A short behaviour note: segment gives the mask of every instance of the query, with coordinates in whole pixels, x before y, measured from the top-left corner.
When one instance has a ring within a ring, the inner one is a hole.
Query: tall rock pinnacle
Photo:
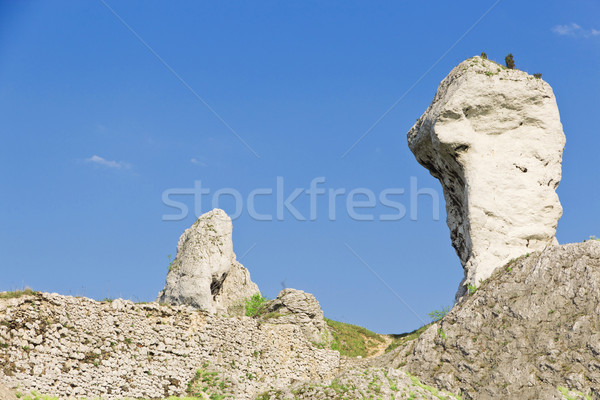
[[[492,274],[495,268],[503,265],[511,259],[554,243],[557,223],[562,214],[562,208],[555,190],[561,180],[561,162],[565,139],[555,98],[551,87],[545,82],[522,71],[507,69],[489,60],[473,57],[456,66],[441,83],[432,102],[407,135],[409,147],[417,159],[442,185],[446,202],[447,220],[453,245],[463,266],[465,275],[457,294],[458,299],[465,293],[468,284],[477,285]]]
[[[223,210],[216,209],[204,214],[189,228],[180,237],[177,248],[177,255],[170,267],[167,275],[165,288],[158,295],[157,301],[174,305],[185,304],[211,312],[226,312],[233,307],[239,306],[245,299],[259,292],[258,286],[251,281],[248,270],[236,261],[236,257],[233,251],[232,236],[232,223],[230,218]]]

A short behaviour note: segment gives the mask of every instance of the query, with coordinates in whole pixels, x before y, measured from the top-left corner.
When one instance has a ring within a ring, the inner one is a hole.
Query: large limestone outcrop
[[[555,191],[561,179],[561,162],[565,139],[554,94],[549,84],[522,71],[507,69],[491,61],[474,56],[455,67],[441,83],[432,103],[408,133],[408,144],[420,164],[426,167],[442,184],[447,207],[447,223],[451,232],[451,238],[465,271],[465,276],[456,298],[463,296],[467,284],[477,285],[492,274],[494,269],[521,255],[556,243],[555,235],[557,223],[563,212]]]
[[[177,256],[171,265],[167,275],[165,288],[159,293],[157,300],[162,303],[177,305],[185,304],[211,312],[228,312],[241,304],[243,300],[259,292],[257,285],[252,282],[248,271],[236,259],[232,242],[232,223],[230,218],[223,210],[216,209],[204,214],[188,229],[180,237],[177,248]]]

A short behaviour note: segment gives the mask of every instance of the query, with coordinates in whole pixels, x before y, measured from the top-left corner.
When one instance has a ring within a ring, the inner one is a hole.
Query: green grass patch
[[[358,357],[356,356],[366,357],[374,351],[372,350],[385,341],[384,337],[363,327],[331,320],[325,317],[325,320],[329,327],[333,337],[331,344],[331,349],[339,351],[341,355],[351,357]]]
[[[570,390],[567,388],[559,386],[557,389],[562,395],[566,400],[592,400],[592,396],[591,395],[587,395],[583,393],[578,391]]]
[[[33,295],[38,293],[29,288],[25,288],[27,289],[17,291],[5,292],[0,292],[0,299],[6,299],[17,298],[21,297],[25,295]]]
[[[263,316],[262,317],[263,320],[267,320],[275,318],[279,318],[279,317],[283,316],[283,314],[276,312],[272,312],[268,313]]]

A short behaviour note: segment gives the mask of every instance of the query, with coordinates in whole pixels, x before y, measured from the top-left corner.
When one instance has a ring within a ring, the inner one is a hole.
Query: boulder
[[[300,327],[305,337],[310,341],[314,343],[328,343],[331,339],[329,331],[320,305],[314,296],[301,290],[288,288],[281,291],[278,295],[276,299],[268,303],[266,317],[269,323],[280,324],[292,324]]]
[[[565,139],[554,94],[549,84],[522,71],[507,69],[489,60],[473,57],[456,66],[441,83],[431,104],[407,134],[409,147],[417,159],[442,185],[446,202],[447,220],[453,245],[463,266],[465,275],[457,294],[458,299],[465,293],[468,285],[477,286],[498,267],[519,256],[557,243],[555,237],[557,223],[562,214],[562,208],[555,191],[561,179],[561,163]]]
[[[242,303],[244,299],[260,292],[256,284],[251,281],[249,272],[236,259],[232,242],[232,223],[230,218],[223,210],[215,209],[197,218],[199,219],[181,235],[178,244],[176,257],[169,268],[164,289],[159,293],[157,301],[173,305],[189,305],[213,313],[229,313],[231,308]]]

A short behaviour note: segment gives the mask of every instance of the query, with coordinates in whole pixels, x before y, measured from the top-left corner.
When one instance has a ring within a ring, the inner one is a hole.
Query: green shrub
[[[533,76],[538,79],[541,79],[542,77],[542,73],[534,73]]]
[[[505,57],[505,63],[507,68],[509,69],[513,69],[515,68],[515,64],[513,55],[514,54],[510,53]]]
[[[255,317],[261,314],[265,309],[265,304],[268,300],[260,295],[260,293],[256,293],[251,297],[245,300],[245,315],[251,317]]]
[[[441,310],[434,310],[431,312],[427,314],[432,320],[434,322],[436,322],[440,320],[445,317],[445,315],[449,312],[451,307],[447,306],[448,307],[442,307]]]
[[[482,52],[480,56],[482,59],[487,59],[487,54],[484,52]]]
[[[448,339],[447,338],[447,336],[445,332],[442,328],[439,328],[438,331],[438,335],[444,340]]]
[[[475,285],[469,284],[468,287],[469,294],[471,295],[475,294],[476,290],[477,292],[477,287]]]

